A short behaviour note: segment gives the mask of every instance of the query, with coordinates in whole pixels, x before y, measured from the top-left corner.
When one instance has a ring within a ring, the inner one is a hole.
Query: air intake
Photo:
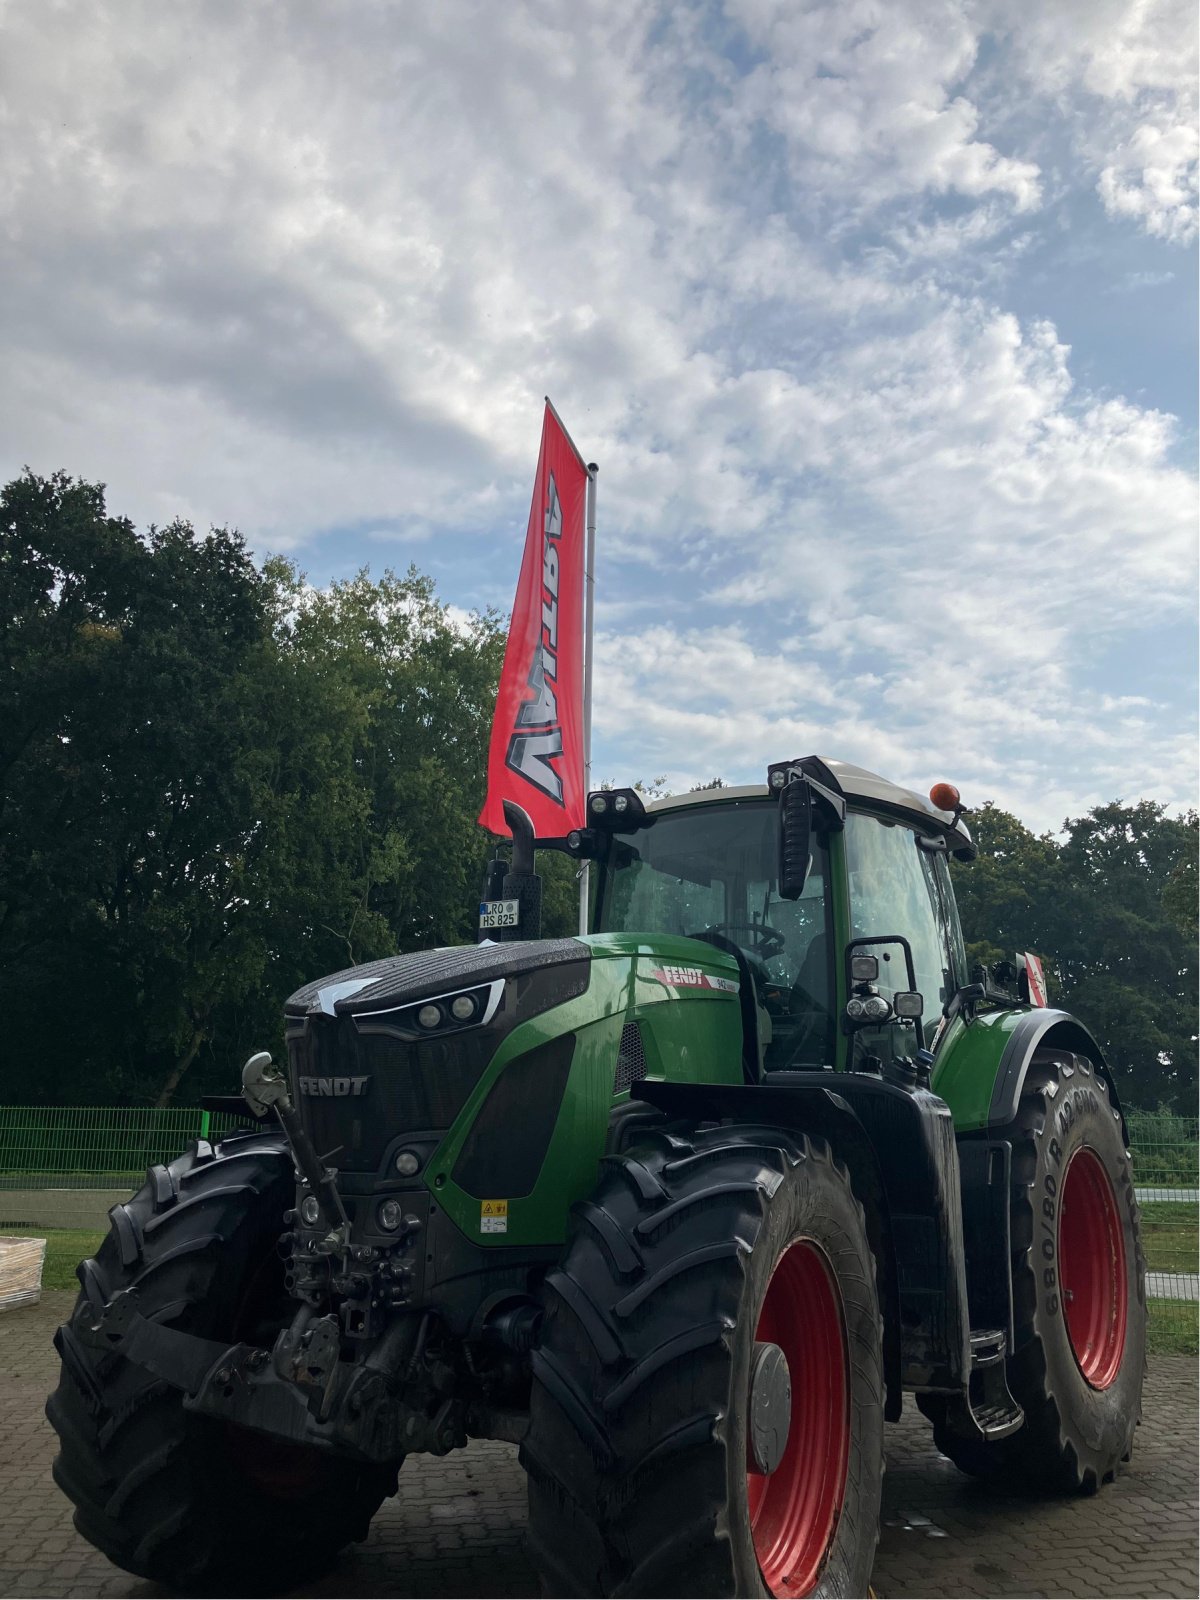
[[[645,1055],[640,1026],[636,1023],[627,1023],[623,1029],[620,1041],[614,1083],[614,1093],[620,1093],[629,1089],[633,1082],[645,1077]]]

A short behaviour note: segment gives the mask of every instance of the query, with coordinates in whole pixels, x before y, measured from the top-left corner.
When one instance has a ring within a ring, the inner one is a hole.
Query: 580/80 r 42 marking
[[[865,1221],[846,1174],[822,1142],[755,1125],[653,1133],[632,1153],[607,1159],[593,1197],[578,1208],[562,1264],[548,1278],[547,1312],[534,1369],[531,1421],[521,1455],[529,1475],[530,1545],[548,1592],[567,1595],[865,1595],[876,1546],[882,1467],[881,1315]],[[791,1389],[787,1436],[765,1461],[757,1454],[750,1413],[763,1396],[754,1376],[764,1353],[775,1373],[768,1401],[778,1407],[783,1359]]]

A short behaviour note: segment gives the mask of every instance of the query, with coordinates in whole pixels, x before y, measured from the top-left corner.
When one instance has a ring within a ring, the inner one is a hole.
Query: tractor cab
[[[639,831],[613,835],[604,859],[595,908],[595,931],[669,933],[704,941],[734,956],[741,973],[751,1032],[757,1044],[757,1071],[833,1066],[837,1045],[837,989],[834,960],[833,903],[828,845],[815,840],[811,867],[801,896],[788,901],[779,894],[777,805],[764,792],[710,803],[652,808]]]
[[[842,1070],[936,1046],[947,1005],[967,981],[965,952],[947,867],[948,854],[973,855],[969,833],[956,814],[851,764],[810,758],[772,768],[767,785],[707,790],[643,804],[631,790],[591,797],[588,822],[600,868],[592,912],[593,932],[683,935],[709,943],[733,955],[741,972],[748,1075],[756,1079],[781,1071]],[[813,787],[804,797],[803,838],[789,841],[789,788],[799,783]]]

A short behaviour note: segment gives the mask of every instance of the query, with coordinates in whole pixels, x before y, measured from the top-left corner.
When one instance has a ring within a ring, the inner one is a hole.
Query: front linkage
[[[300,1205],[282,1214],[288,1229],[279,1239],[289,1297],[300,1304],[289,1324],[280,1329],[271,1348],[242,1340],[230,1344],[173,1328],[142,1314],[137,1288],[123,1288],[98,1307],[90,1328],[123,1357],[182,1392],[184,1409],[300,1444],[380,1463],[395,1463],[411,1452],[443,1454],[465,1445],[469,1436],[520,1440],[529,1387],[523,1366],[536,1334],[538,1314],[532,1305],[506,1305],[487,1321],[475,1349],[443,1339],[436,1311],[412,1307],[413,1289],[420,1281],[428,1196],[409,1195],[391,1244],[356,1244],[335,1171],[320,1160],[287,1093],[287,1079],[273,1067],[269,1053],[252,1056],[243,1072],[243,1096],[257,1119],[274,1111],[284,1132],[300,1190]]]

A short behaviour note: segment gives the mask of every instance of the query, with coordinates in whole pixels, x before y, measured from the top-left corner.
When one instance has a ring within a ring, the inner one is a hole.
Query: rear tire
[[[863,1213],[844,1170],[823,1142],[771,1128],[732,1125],[646,1135],[632,1152],[606,1159],[594,1196],[578,1208],[562,1263],[547,1279],[547,1311],[533,1365],[531,1421],[520,1455],[529,1474],[529,1546],[547,1592],[562,1595],[865,1595],[875,1554],[882,1473],[882,1332],[875,1273]],[[782,1351],[790,1371],[790,1424],[778,1437],[773,1472],[748,1471],[749,1396],[756,1359],[771,1345]]]
[[[1015,1339],[1008,1365],[1009,1388],[1026,1413],[1019,1432],[993,1444],[963,1440],[946,1425],[946,1410],[930,1397],[920,1404],[933,1421],[936,1447],[966,1472],[983,1478],[1005,1476],[1051,1490],[1095,1492],[1131,1456],[1135,1428],[1140,1419],[1146,1348],[1145,1268],[1130,1157],[1104,1079],[1084,1056],[1043,1049],[1032,1058],[1015,1121],[1007,1132],[1012,1141],[1011,1234]]]
[[[113,1208],[111,1229],[95,1257],[78,1268],[83,1289],[70,1320],[55,1334],[63,1371],[46,1407],[60,1439],[53,1478],[75,1504],[75,1528],[117,1566],[174,1590],[243,1592],[263,1586],[282,1590],[326,1563],[349,1541],[365,1537],[371,1517],[395,1485],[395,1470],[365,1466],[185,1412],[180,1392],[117,1354],[105,1338],[90,1331],[98,1313],[117,1291],[134,1287],[144,1316],[207,1339],[253,1339],[256,1324],[265,1318],[264,1340],[281,1312],[289,1316],[276,1246],[293,1190],[292,1164],[281,1138],[253,1133],[233,1136],[214,1148],[202,1139],[167,1167],[151,1168],[146,1185],[127,1203]]]

